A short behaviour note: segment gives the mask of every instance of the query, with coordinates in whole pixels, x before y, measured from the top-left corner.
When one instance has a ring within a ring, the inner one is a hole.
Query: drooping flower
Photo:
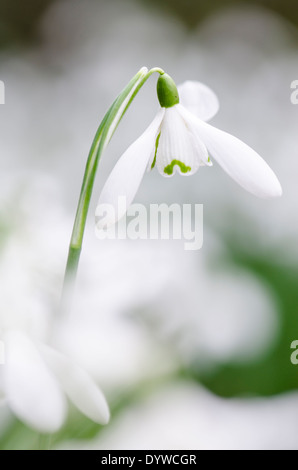
[[[142,135],[124,152],[111,173],[100,196],[96,213],[100,213],[100,207],[104,204],[112,205],[115,209],[115,218],[110,220],[105,217],[105,225],[101,226],[101,220],[97,220],[97,228],[104,228],[115,223],[122,217],[134,198],[147,168],[150,172],[155,166],[160,174],[165,177],[173,176],[177,172],[181,175],[192,175],[197,172],[200,166],[212,166],[211,158],[216,161],[225,171],[232,178],[247,191],[261,198],[269,198],[281,196],[282,188],[275,174],[265,161],[250,147],[237,138],[206,123],[216,114],[219,108],[218,100],[213,91],[201,83],[188,80],[177,88],[173,80],[166,74],[161,74],[157,83],[157,92],[161,108],[152,122]],[[125,196],[126,204],[118,207],[119,197]]]

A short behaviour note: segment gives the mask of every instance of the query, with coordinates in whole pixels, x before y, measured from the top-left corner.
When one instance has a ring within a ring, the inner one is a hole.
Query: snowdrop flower
[[[56,350],[44,344],[32,340],[29,335],[20,330],[10,330],[3,336],[5,347],[5,364],[0,366],[0,389],[1,405],[8,405],[14,414],[27,425],[43,433],[52,433],[57,431],[64,423],[67,413],[67,401],[67,396],[79,410],[92,420],[101,424],[106,424],[109,420],[109,412],[107,403],[102,393],[85,370],[76,365],[68,358]]]
[[[105,224],[101,226],[102,221],[97,219],[97,228],[104,228],[116,222],[124,215],[128,207],[132,202],[147,168],[149,171],[155,167],[164,178],[172,176],[177,172],[181,175],[192,175],[197,172],[200,166],[212,166],[211,157],[240,185],[245,189],[258,197],[267,198],[281,196],[282,192],[281,186],[275,174],[263,159],[250,147],[235,137],[206,123],[217,113],[219,106],[217,97],[208,87],[198,82],[188,81],[176,88],[174,81],[165,73],[160,75],[157,84],[157,92],[161,108],[153,121],[143,134],[130,146],[118,161],[107,181],[100,196],[96,214],[101,214],[102,204],[112,205],[115,209],[114,221],[112,211],[109,217],[104,218]],[[119,196],[125,197],[126,206],[118,207]]]

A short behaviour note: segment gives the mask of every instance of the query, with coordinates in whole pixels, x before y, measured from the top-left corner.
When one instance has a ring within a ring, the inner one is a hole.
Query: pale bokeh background
[[[34,337],[47,340],[48,323],[58,304],[71,227],[87,154],[97,126],[116,95],[141,66],[161,66],[179,83],[189,78],[207,83],[217,93],[222,108],[211,123],[241,138],[259,152],[279,176],[285,195],[279,200],[261,201],[243,191],[216,165],[202,169],[192,178],[163,179],[156,171],[145,177],[135,202],[204,203],[204,246],[200,252],[185,252],[180,242],[99,242],[94,235],[94,209],[104,181],[123,151],[150,123],[158,107],[154,76],[139,94],[118,129],[101,162],[91,204],[79,274],[77,296],[72,317],[60,323],[55,345],[85,367],[101,385],[112,408],[111,424],[100,428],[73,412],[66,426],[52,438],[52,445],[61,448],[135,449],[298,448],[298,368],[290,364],[290,343],[298,338],[297,161],[298,107],[290,103],[291,81],[298,79],[297,60],[298,34],[290,2],[210,2],[209,9],[200,2],[167,1],[163,3],[132,0],[95,1],[64,0],[26,3],[26,15],[16,2],[0,2],[0,78],[6,85],[6,104],[0,106],[1,204],[0,220],[1,282],[0,334],[8,328],[22,328]],[[1,407],[0,448],[37,448],[38,434],[16,421],[5,405]]]

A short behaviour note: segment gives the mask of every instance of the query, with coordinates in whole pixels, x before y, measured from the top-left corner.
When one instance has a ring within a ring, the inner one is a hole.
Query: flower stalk
[[[104,151],[111,139],[121,120],[135,97],[140,90],[151,75],[156,72],[162,75],[165,72],[159,68],[153,68],[149,71],[144,66],[130,81],[111,106],[107,112],[99,126],[90,149],[87,161],[81,189],[75,218],[70,242],[68,256],[66,266],[62,295],[62,300],[66,290],[66,286],[74,281],[77,273],[82,246],[86,222],[95,179],[99,161]]]

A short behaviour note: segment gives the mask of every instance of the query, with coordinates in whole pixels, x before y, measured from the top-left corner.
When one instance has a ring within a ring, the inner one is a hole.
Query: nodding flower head
[[[161,107],[153,121],[141,136],[126,150],[117,163],[109,177],[100,196],[98,208],[103,204],[112,204],[115,208],[115,218],[109,221],[108,225],[114,224],[122,217],[134,198],[146,170],[150,171],[156,167],[159,173],[165,177],[170,177],[177,173],[184,176],[189,176],[195,174],[201,166],[212,166],[212,160],[216,161],[224,170],[233,179],[246,190],[259,197],[266,198],[281,196],[282,192],[281,186],[276,176],[269,166],[253,149],[237,138],[206,123],[216,114],[219,108],[219,102],[213,91],[204,84],[193,81],[187,81],[177,87],[169,75],[162,73],[157,81],[157,94]],[[117,209],[118,197],[126,197],[126,205],[121,211]],[[99,221],[96,228],[108,228],[107,225],[101,227]]]

